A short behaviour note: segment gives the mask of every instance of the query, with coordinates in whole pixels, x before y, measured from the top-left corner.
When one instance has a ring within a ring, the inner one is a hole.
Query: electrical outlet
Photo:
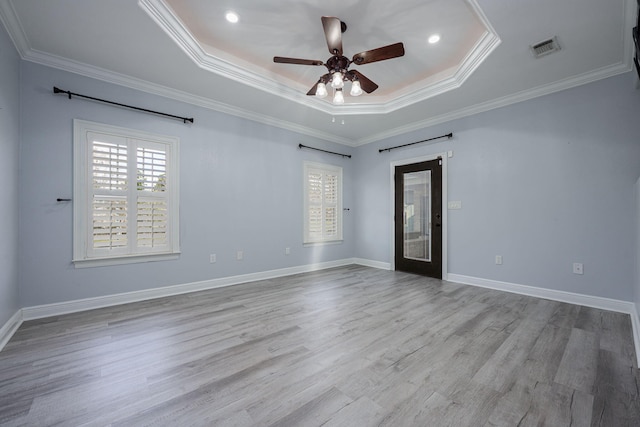
[[[285,255],[290,255],[291,251],[290,252],[290,247],[286,247],[285,250]]]
[[[495,264],[498,265],[502,265],[503,261],[502,256],[500,255],[496,255],[495,258]]]
[[[573,263],[573,272],[574,274],[583,275],[583,264],[581,263]]]
[[[216,263],[217,261],[217,259],[216,254],[210,254],[210,263]]]
[[[243,251],[237,251],[237,260],[242,260],[243,258]]]

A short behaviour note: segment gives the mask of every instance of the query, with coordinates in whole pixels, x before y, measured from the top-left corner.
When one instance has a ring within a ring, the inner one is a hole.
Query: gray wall
[[[317,140],[287,131],[26,62],[21,63],[21,127],[20,218],[20,306],[31,306],[355,257],[390,263],[390,213],[389,162],[450,150],[455,154],[449,161],[449,200],[461,200],[463,209],[449,212],[449,273],[630,301],[634,301],[635,230],[636,226],[634,187],[640,173],[640,141],[635,131],[640,98],[631,73],[353,149]],[[71,205],[54,201],[72,194],[72,119],[77,118],[181,137],[181,259],[175,261],[76,270],[71,263],[72,224]],[[345,167],[345,207],[352,209],[345,217],[345,242],[340,245],[302,247],[302,160],[322,161]],[[77,92],[196,118],[192,125],[50,93],[54,85]],[[378,148],[419,140],[454,131],[453,140],[380,154]],[[351,160],[296,148],[299,142],[355,155]],[[571,263],[584,262],[584,276],[571,274]],[[233,259],[240,248],[246,253],[243,262]],[[209,265],[209,253],[217,253],[218,263]],[[494,264],[495,254],[505,258],[502,267]],[[283,255],[286,246],[291,247],[291,256]],[[268,219],[256,222],[257,214]]]
[[[390,263],[390,162],[451,150],[455,153],[448,163],[449,200],[462,201],[462,209],[449,211],[448,258],[450,273],[622,300],[633,301],[636,216],[633,187],[640,174],[640,137],[637,124],[640,112],[640,91],[635,90],[633,73],[623,75],[461,119],[358,148],[354,157],[357,195],[356,257]],[[377,149],[450,133],[454,132],[454,139],[430,145],[420,145],[380,154]],[[572,274],[572,262],[584,263],[584,276]],[[495,265],[495,255],[503,255],[504,265]]]
[[[351,148],[328,143],[287,131],[38,65],[24,61],[22,65],[22,154],[19,187],[23,197],[20,204],[20,266],[21,306],[30,306],[146,289],[349,258],[354,252],[353,216],[345,215],[344,244],[309,247],[302,246],[302,190],[303,160],[310,160],[343,166],[345,207],[349,207],[353,194],[352,182],[353,161],[339,157],[297,148],[299,143],[350,154]],[[75,269],[72,263],[72,204],[55,202],[57,197],[70,197],[72,193],[72,122],[76,118],[180,137],[180,227],[182,255],[179,260],[106,267]],[[51,94],[54,85],[66,90],[175,114],[195,117],[195,123],[186,125],[178,121],[79,99],[68,100],[65,96]],[[244,250],[244,260],[236,261],[236,250]],[[209,264],[209,253],[217,254],[217,263]],[[291,255],[285,255],[285,247],[291,247]]]
[[[0,326],[4,325],[19,309],[18,298],[18,204],[19,122],[19,94],[20,82],[19,73],[20,59],[3,26],[0,24],[0,149],[2,153],[0,157],[0,181],[3,187],[0,205],[0,224],[2,228],[2,237],[0,241]]]

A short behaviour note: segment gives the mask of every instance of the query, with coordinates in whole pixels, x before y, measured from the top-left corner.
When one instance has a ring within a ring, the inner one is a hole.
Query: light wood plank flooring
[[[640,426],[639,375],[635,359],[629,315],[444,282],[413,275],[356,266],[340,268],[44,319],[25,322],[0,354],[0,425],[78,425],[344,426]]]

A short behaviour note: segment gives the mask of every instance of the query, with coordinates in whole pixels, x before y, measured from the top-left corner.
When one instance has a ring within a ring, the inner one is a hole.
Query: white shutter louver
[[[307,178],[308,194],[308,232],[311,237],[317,239],[322,237],[322,173],[317,171],[310,171]]]
[[[137,152],[137,189],[141,191],[164,192],[166,187],[166,153],[160,150],[138,147]]]
[[[93,141],[92,148],[92,168],[93,188],[96,190],[118,190],[125,191],[127,188],[127,146],[121,144]]]
[[[338,179],[335,174],[326,173],[324,176],[324,207],[325,205],[324,214],[324,233],[326,237],[334,237],[337,235],[338,219],[337,205]]]
[[[118,198],[117,197],[111,198],[107,196],[94,196],[92,207],[93,217],[92,227],[93,245],[93,249],[109,249],[122,248],[128,246],[127,235],[127,218],[126,199],[122,197]]]
[[[143,247],[152,248],[167,245],[167,229],[168,221],[166,201],[139,197],[137,205],[137,243],[138,247]]]
[[[326,237],[332,237],[336,236],[337,232],[337,210],[334,206],[325,208],[324,229],[324,233]]]
[[[322,237],[322,208],[314,206],[308,208],[308,216],[309,214],[308,223],[308,232],[311,237],[316,239]]]
[[[136,150],[137,186],[136,184],[137,195],[136,245],[138,249],[149,250],[155,250],[167,245],[168,241],[168,216],[166,194],[167,153],[164,149],[156,144],[140,141]]]
[[[91,223],[92,249],[97,250],[120,251],[127,248],[128,244],[127,233],[128,222],[126,193],[128,182],[128,152],[126,141],[122,138],[114,138],[113,136],[90,133],[91,147],[91,168],[93,195],[92,193],[91,215],[92,219]]]
[[[342,240],[341,223],[341,180],[342,172],[341,168],[327,165],[305,163],[305,230],[304,243],[312,243]]]

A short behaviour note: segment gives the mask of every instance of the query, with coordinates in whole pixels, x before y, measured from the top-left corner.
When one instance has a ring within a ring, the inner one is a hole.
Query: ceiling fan
[[[350,64],[362,65],[403,56],[405,52],[403,43],[397,43],[366,51],[355,54],[351,60],[343,56],[342,41],[342,35],[347,29],[346,24],[335,17],[324,16],[321,18],[329,51],[333,55],[324,63],[319,60],[312,60],[274,56],[274,63],[281,63],[318,66],[324,65],[328,69],[328,73],[323,75],[307,94],[323,98],[327,96],[327,83],[335,90],[333,104],[344,104],[343,88],[345,81],[351,81],[351,88],[350,95],[355,96],[361,95],[363,90],[369,94],[377,89],[378,85],[356,70],[349,70]]]

